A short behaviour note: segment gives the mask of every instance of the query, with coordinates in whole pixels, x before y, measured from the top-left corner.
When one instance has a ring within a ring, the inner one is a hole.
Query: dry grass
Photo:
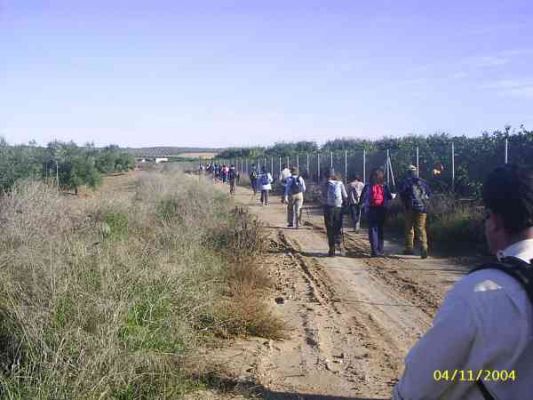
[[[3,399],[104,399],[178,398],[198,385],[187,377],[191,370],[183,368],[189,355],[218,336],[246,335],[279,336],[282,327],[262,300],[270,285],[266,271],[255,262],[263,250],[262,227],[242,209],[233,209],[226,196],[210,189],[208,185],[178,174],[145,173],[140,176],[133,193],[107,191],[105,195],[82,199],[66,197],[41,184],[23,183],[0,201],[0,221],[3,228],[0,237],[0,267],[2,271],[0,286],[0,380]]]

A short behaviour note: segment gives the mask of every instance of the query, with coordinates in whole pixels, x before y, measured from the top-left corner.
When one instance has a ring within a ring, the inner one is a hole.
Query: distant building
[[[164,157],[160,158],[155,158],[155,162],[156,164],[164,162],[168,162],[168,158]]]

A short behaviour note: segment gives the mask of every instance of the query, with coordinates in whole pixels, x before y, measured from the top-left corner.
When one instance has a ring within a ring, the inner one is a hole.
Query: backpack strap
[[[509,275],[517,280],[523,287],[527,294],[530,301],[533,305],[533,265],[515,257],[504,257],[498,262],[490,263],[479,266],[470,271],[470,273],[481,270],[488,269],[497,269]]]
[[[476,383],[476,385],[480,391],[484,399],[485,400],[496,400],[494,396],[489,392],[482,380],[477,380]]]

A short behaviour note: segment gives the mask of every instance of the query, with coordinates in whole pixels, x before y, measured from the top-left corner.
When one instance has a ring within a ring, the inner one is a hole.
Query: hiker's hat
[[[334,168],[329,168],[328,170],[327,168],[326,175],[328,178],[332,177],[336,177],[336,172]]]

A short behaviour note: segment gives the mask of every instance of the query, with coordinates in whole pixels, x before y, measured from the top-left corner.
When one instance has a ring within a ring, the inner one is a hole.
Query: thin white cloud
[[[468,57],[462,62],[465,66],[473,68],[486,68],[502,66],[507,64],[511,61],[509,58],[498,55],[491,55],[487,56]]]
[[[515,79],[501,80],[488,83],[482,85],[482,89],[491,90],[495,91],[502,95],[525,98],[529,98],[533,99],[533,79],[528,78],[526,79]]]

